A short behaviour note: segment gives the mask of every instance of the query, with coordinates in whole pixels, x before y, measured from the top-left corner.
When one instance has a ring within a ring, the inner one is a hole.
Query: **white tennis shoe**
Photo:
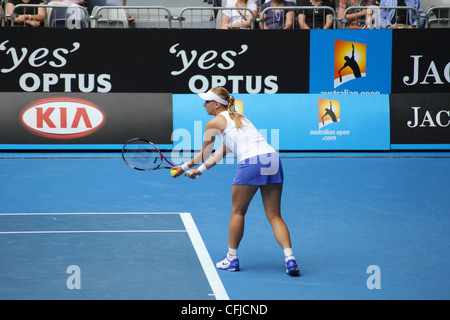
[[[226,257],[224,259],[216,264],[216,268],[224,270],[233,271],[239,271],[239,259],[237,258],[230,260]]]

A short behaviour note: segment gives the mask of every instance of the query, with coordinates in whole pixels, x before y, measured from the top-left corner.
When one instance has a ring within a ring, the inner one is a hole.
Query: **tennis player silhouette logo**
[[[319,98],[318,100],[319,108],[319,129],[320,129],[330,124],[335,123],[340,121],[340,101]]]
[[[366,76],[366,44],[345,41],[339,40],[335,40],[335,63],[334,88],[339,86],[352,80]]]

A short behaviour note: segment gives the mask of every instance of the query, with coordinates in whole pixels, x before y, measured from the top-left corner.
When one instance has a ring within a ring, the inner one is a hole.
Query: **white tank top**
[[[276,153],[275,149],[267,143],[265,139],[252,123],[245,117],[241,119],[243,126],[241,129],[237,130],[234,122],[231,118],[228,111],[224,111],[218,114],[224,116],[227,121],[227,124],[225,128],[219,136],[223,144],[229,148],[236,156],[239,162],[241,161],[258,155],[270,153]]]

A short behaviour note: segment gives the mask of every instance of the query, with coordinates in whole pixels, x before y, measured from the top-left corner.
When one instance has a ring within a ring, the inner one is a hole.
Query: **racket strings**
[[[158,167],[161,163],[162,159],[159,152],[150,144],[145,142],[139,141],[132,141],[125,146],[123,152],[124,158],[127,163],[133,167],[148,170],[154,169]]]

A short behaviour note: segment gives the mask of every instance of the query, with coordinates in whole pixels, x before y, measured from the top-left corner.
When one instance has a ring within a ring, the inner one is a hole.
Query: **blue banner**
[[[389,95],[354,95],[288,94],[266,95],[235,94],[237,110],[243,113],[261,132],[275,149],[284,151],[291,150],[299,151],[304,150],[390,150],[389,109]],[[204,129],[207,123],[212,117],[207,115],[202,101],[197,95],[187,94],[173,95],[173,126],[174,130],[173,141],[175,149],[185,149],[199,150],[202,146]]]
[[[310,93],[341,94],[389,94],[391,90],[391,67],[392,45],[392,30],[311,30],[310,39]]]

